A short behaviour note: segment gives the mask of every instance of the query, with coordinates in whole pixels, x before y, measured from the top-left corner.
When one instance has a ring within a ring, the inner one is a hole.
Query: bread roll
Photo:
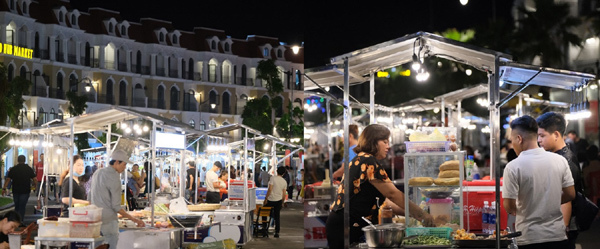
[[[429,177],[414,177],[409,179],[409,185],[412,186],[429,186],[433,184],[433,178]]]
[[[438,178],[434,180],[435,185],[444,186],[459,185],[460,178],[456,177],[457,178]]]
[[[460,171],[458,170],[446,170],[444,171],[440,171],[439,175],[437,176],[440,178],[449,178],[460,177]]]
[[[449,160],[451,161],[447,161],[440,165],[439,169],[440,171],[453,170],[459,170],[459,160]]]

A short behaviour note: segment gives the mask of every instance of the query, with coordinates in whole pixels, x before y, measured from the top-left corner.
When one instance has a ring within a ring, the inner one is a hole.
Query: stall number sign
[[[28,59],[32,59],[33,51],[32,49],[24,48],[25,47],[14,46],[10,44],[6,44],[0,43],[0,53],[5,54],[11,54],[15,56]]]

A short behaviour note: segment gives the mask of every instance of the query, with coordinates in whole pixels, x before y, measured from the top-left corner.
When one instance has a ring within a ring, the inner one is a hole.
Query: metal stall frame
[[[418,42],[419,57],[435,56],[471,66],[488,74],[488,91],[490,122],[490,151],[492,175],[496,182],[496,193],[497,217],[500,217],[500,185],[498,177],[500,168],[496,166],[499,159],[500,136],[499,123],[499,108],[529,85],[537,85],[568,90],[578,86],[587,85],[595,76],[593,75],[564,70],[514,63],[510,55],[488,49],[482,48],[452,40],[434,34],[423,32],[419,32],[331,58],[331,64],[321,68],[305,70],[305,91],[330,86],[344,86],[344,102],[348,101],[350,85],[368,81],[375,72],[411,62]],[[500,80],[522,85],[504,98],[500,100]],[[350,232],[347,224],[349,220],[348,208],[344,209],[345,233]],[[344,115],[344,130],[348,129],[350,119],[349,115]],[[370,90],[370,103],[374,103],[374,91]],[[345,248],[349,248],[349,239],[346,235]],[[496,247],[500,248],[500,240],[497,236]],[[346,180],[343,185],[348,189],[350,184]],[[350,197],[346,196],[344,202],[348,203]],[[500,230],[498,222],[496,230]],[[349,157],[346,152],[344,158]],[[345,174],[349,173],[346,167]]]
[[[152,164],[151,171],[154,172],[156,165],[156,129],[161,128],[165,131],[173,131],[183,133],[187,136],[194,134],[207,134],[203,131],[190,129],[189,125],[168,119],[155,114],[118,107],[113,107],[85,114],[67,119],[63,124],[45,127],[38,127],[30,129],[31,134],[48,135],[57,135],[66,137],[70,137],[72,142],[75,134],[86,133],[90,133],[94,131],[102,131],[107,133],[107,141],[105,145],[107,148],[107,160],[110,160],[111,146],[111,125],[115,123],[136,119],[143,119],[152,122],[152,127],[150,131],[150,142],[152,149],[151,158]],[[154,200],[156,196],[154,183],[152,187],[151,210],[151,223],[154,224]],[[69,196],[70,200],[69,206],[72,206],[72,186],[70,186]],[[71,161],[70,169],[72,173],[73,166]],[[75,144],[71,144],[72,149]]]

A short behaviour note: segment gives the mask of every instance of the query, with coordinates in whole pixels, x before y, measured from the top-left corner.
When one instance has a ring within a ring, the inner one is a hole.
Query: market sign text
[[[33,51],[32,49],[24,48],[25,47],[14,46],[10,44],[6,44],[0,43],[0,53],[5,54],[10,54],[19,57],[28,59],[32,59]]]

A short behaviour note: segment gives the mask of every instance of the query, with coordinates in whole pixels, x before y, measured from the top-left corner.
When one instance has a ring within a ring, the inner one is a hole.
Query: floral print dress
[[[358,227],[362,227],[367,224],[361,218],[363,216],[375,224],[378,223],[378,210],[377,197],[379,197],[379,202],[380,206],[384,202],[385,198],[371,183],[372,180],[380,180],[386,182],[390,182],[386,172],[377,162],[376,158],[372,155],[361,151],[350,163],[349,171],[349,175],[351,183],[350,200],[350,216],[351,226]],[[332,206],[332,212],[338,212],[344,209],[345,205],[344,200],[344,196],[346,192],[342,184],[337,191],[337,196]],[[342,183],[347,175],[342,176]]]

